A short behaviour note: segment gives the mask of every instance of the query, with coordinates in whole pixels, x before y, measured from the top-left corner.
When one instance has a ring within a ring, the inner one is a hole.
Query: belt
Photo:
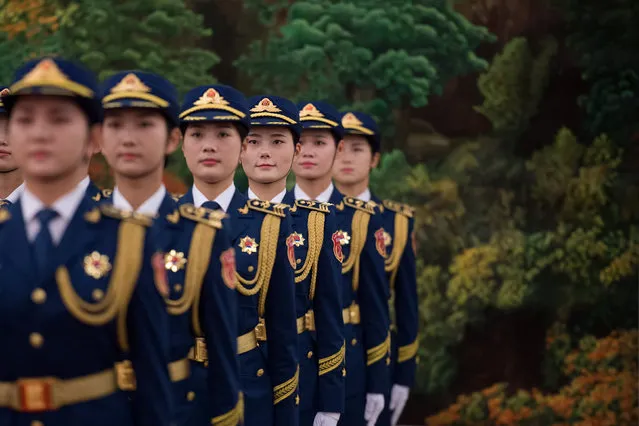
[[[242,354],[250,351],[259,346],[259,341],[266,341],[266,331],[264,319],[260,319],[260,321],[254,329],[237,338],[237,355]],[[208,363],[208,357],[205,340],[204,338],[195,338],[195,345],[189,352],[188,358],[197,362],[204,363]]]
[[[187,379],[190,375],[190,367],[189,358],[184,358],[170,363],[168,366],[169,375],[172,382],[176,382],[181,381]]]
[[[360,324],[361,320],[360,309],[359,305],[354,302],[348,307],[343,310],[343,318],[344,324]]]
[[[55,377],[24,378],[13,382],[0,382],[0,407],[10,408],[19,412],[30,413],[53,411],[62,407],[107,397],[119,390],[133,390],[135,386],[134,382],[130,382],[133,372],[130,361],[124,361],[115,365],[113,369],[105,370],[101,372],[71,379],[59,379]]]
[[[315,324],[315,319],[313,310],[310,310],[302,316],[297,319],[297,333],[300,334],[304,333],[306,331],[316,331]]]

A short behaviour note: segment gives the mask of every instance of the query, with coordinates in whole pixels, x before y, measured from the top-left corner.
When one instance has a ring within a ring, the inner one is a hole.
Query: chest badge
[[[103,255],[96,251],[95,251],[90,254],[84,258],[84,269],[86,274],[91,277],[95,279],[102,279],[111,269],[111,265],[108,256]]]
[[[235,250],[231,247],[223,252],[220,257],[222,268],[222,278],[226,286],[232,289],[236,288],[236,269],[235,254]]]
[[[347,232],[340,230],[337,231],[332,234],[333,251],[336,258],[341,262],[343,262],[344,258],[342,247],[344,245],[348,245],[351,238]]]
[[[386,236],[387,234],[382,227],[375,232],[376,246],[376,248],[378,252],[381,256],[385,258],[387,257],[386,248]],[[390,239],[390,234],[389,237]]]
[[[384,243],[386,247],[388,247],[392,245],[392,239],[391,234],[385,231],[383,237],[384,235]]]
[[[185,264],[187,263],[187,259],[185,257],[183,252],[178,252],[175,250],[170,250],[164,257],[164,266],[166,270],[169,270],[175,273],[184,268]]]
[[[303,246],[305,241],[304,237],[300,234],[296,232],[288,236],[286,240],[287,250],[287,256],[290,264],[294,270],[296,267],[296,259],[294,250],[296,246],[297,247]]]
[[[242,252],[245,253],[249,254],[256,253],[259,245],[254,239],[248,236],[244,236],[240,241],[239,246],[240,247]]]

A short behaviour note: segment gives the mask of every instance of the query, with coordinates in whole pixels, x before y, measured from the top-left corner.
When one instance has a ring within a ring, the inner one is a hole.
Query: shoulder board
[[[281,217],[286,217],[286,210],[289,206],[285,204],[274,204],[268,201],[256,200],[250,200],[247,204],[248,208],[252,210],[263,212],[263,213],[275,215]]]
[[[386,209],[390,210],[408,217],[412,218],[414,214],[414,209],[410,206],[406,204],[401,203],[390,200],[383,200],[383,204]]]
[[[372,215],[375,214],[375,210],[376,204],[373,202],[367,202],[351,197],[344,197],[343,201],[345,205],[354,209],[360,210]]]
[[[1,207],[0,208],[0,224],[7,222],[11,217],[11,215],[8,210],[7,208]]]
[[[302,208],[321,212],[326,214],[330,214],[330,209],[331,203],[325,203],[313,201],[303,200],[295,200],[295,206]]]
[[[102,204],[100,207],[100,211],[102,215],[112,218],[130,222],[138,224],[144,226],[148,227],[152,225],[153,221],[151,217],[138,213],[119,209],[109,204]]]
[[[192,204],[184,204],[179,207],[180,215],[184,218],[200,223],[205,224],[218,229],[222,229],[222,221],[227,215],[221,210],[214,210],[203,207],[196,207]]]
[[[175,201],[177,202],[184,194],[172,193],[170,193],[171,198]]]

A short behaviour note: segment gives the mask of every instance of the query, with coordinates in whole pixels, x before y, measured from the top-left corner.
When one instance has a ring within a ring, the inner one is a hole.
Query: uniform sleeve
[[[324,235],[324,241],[319,255],[317,281],[313,305],[315,316],[318,357],[319,355],[319,376],[318,380],[319,388],[318,411],[342,413],[344,409],[345,387],[344,367],[345,357],[344,326],[342,314],[342,286],[344,282],[341,272],[342,265],[334,255],[331,236],[336,230],[336,221],[334,213],[326,215]]]
[[[155,284],[151,261],[153,244],[148,236],[145,247],[144,260],[136,288],[132,296],[127,319],[131,360],[134,369],[137,386],[133,399],[133,405],[134,425],[139,426],[147,426],[169,425],[173,414],[173,405],[170,380],[167,366],[169,361],[169,320],[164,301]]]
[[[389,286],[384,267],[384,255],[377,250],[375,233],[383,228],[381,214],[373,214],[370,219],[366,242],[360,258],[360,274],[358,294],[360,303],[364,344],[366,349],[367,367],[366,375],[367,393],[388,394],[390,387],[390,369],[388,365],[390,354],[390,321],[388,303]]]
[[[298,415],[297,394],[299,377],[299,371],[297,355],[297,335],[294,284],[294,272],[288,260],[287,253],[286,238],[292,231],[289,216],[281,220],[276,257],[266,298],[265,317],[267,335],[268,363],[269,373],[273,385],[274,405],[274,424],[280,426],[296,426],[298,422]]]
[[[418,346],[418,304],[416,280],[416,258],[411,240],[411,236],[414,228],[414,221],[410,220],[409,225],[407,242],[402,256],[394,285],[394,300],[397,332],[395,337],[397,349],[395,369],[393,373],[393,382],[408,387],[412,387],[414,383],[416,364],[416,358]]]
[[[207,348],[208,361],[207,374],[208,388],[212,397],[209,405],[211,416],[210,424],[216,426],[233,426],[238,425],[243,414],[240,402],[239,367],[237,360],[237,341],[236,337],[238,316],[234,276],[235,272],[234,251],[224,221],[225,228],[217,231],[207,274],[203,283],[199,314]]]

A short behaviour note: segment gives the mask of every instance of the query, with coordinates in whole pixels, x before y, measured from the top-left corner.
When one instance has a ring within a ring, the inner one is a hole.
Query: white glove
[[[340,417],[340,413],[324,412],[318,412],[314,419],[313,426],[336,426],[338,422]]]
[[[393,412],[391,422],[391,426],[395,426],[397,423],[403,411],[409,396],[410,388],[399,384],[394,384],[391,390],[389,409]]]
[[[382,394],[366,394],[366,403],[364,417],[367,422],[367,426],[375,426],[376,423],[379,416],[382,412],[385,404],[384,397]]]

